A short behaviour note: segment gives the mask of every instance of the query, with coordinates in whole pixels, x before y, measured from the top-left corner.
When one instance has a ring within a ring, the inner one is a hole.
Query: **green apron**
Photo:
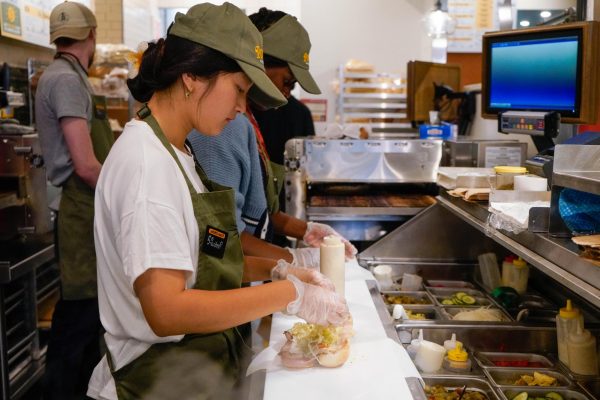
[[[94,190],[80,179],[75,173],[73,173],[62,186],[62,193],[58,216],[58,250],[62,289],[62,297],[67,300],[74,300],[89,299],[97,297],[97,281],[93,226],[94,216]],[[114,142],[114,137],[107,118],[106,97],[94,95],[86,76],[77,67],[71,56],[58,56],[67,61],[80,78],[90,93],[93,107],[90,133],[95,156],[100,163],[104,162]]]
[[[265,164],[266,180],[265,189],[268,211],[271,215],[279,211],[280,207],[279,200],[279,194],[282,189],[285,177],[285,166],[269,161]]]
[[[235,327],[224,331],[210,334],[188,334],[179,342],[160,343],[154,344],[139,357],[123,367],[115,371],[109,354],[107,354],[119,400],[140,399],[224,399],[229,398],[236,383],[241,377],[249,351]],[[232,189],[217,184],[209,180],[197,163],[196,170],[209,192],[197,193],[183,169],[175,152],[146,106],[138,114],[151,128],[175,160],[183,173],[190,192],[194,212],[200,235],[200,250],[194,289],[209,290],[223,290],[240,288],[243,274],[243,256],[240,238],[236,225],[234,193]],[[220,234],[227,233],[224,251],[221,258],[207,254],[204,247],[211,234]],[[175,368],[184,365],[185,371]],[[170,370],[177,371],[174,375]]]

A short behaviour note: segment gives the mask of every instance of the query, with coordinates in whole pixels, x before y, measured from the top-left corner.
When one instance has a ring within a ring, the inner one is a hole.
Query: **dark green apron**
[[[282,189],[285,177],[285,167],[271,161],[265,163],[266,180],[265,191],[267,203],[268,211],[271,215],[279,211],[280,207],[279,200],[279,194]]]
[[[138,358],[118,370],[113,371],[111,357],[107,353],[119,400],[144,399],[226,399],[231,397],[234,386],[242,374],[249,351],[235,327],[224,331],[211,334],[188,334],[179,342],[160,343],[154,344]],[[208,180],[204,172],[196,164],[196,170],[209,192],[197,193],[183,169],[175,152],[147,107],[138,113],[150,126],[180,167],[188,186],[200,235],[200,251],[198,261],[195,289],[208,290],[223,290],[240,288],[243,274],[243,256],[240,238],[236,224],[234,194],[233,190]],[[216,232],[227,232],[227,240],[222,258],[209,255],[202,250],[210,230],[216,228]]]
[[[63,298],[67,300],[75,300],[88,299],[97,297],[97,281],[93,226],[94,216],[94,190],[80,179],[75,173],[73,173],[62,186],[62,193],[58,216],[58,236],[59,260]],[[107,118],[106,97],[94,95],[86,76],[79,69],[75,64],[75,60],[68,56],[59,56],[71,65],[89,91],[92,101],[91,137],[94,153],[98,161],[102,164],[106,158],[114,142],[114,137]]]

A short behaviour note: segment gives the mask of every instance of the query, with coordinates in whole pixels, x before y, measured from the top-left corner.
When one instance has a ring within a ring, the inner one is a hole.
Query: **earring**
[[[188,99],[192,92],[193,91],[189,90],[187,89],[188,88],[184,89],[184,94],[186,99]]]

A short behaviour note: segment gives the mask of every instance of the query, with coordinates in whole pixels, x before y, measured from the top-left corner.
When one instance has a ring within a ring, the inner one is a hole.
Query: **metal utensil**
[[[466,392],[467,385],[466,384],[462,387],[461,392],[461,393],[458,399],[456,400],[461,400]]]

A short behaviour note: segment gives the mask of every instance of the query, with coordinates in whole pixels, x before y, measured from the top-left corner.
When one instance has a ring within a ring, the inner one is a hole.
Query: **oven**
[[[377,240],[425,208],[435,203],[434,197],[437,193],[436,178],[442,155],[442,140],[400,139],[359,140],[351,139],[327,139],[310,137],[292,139],[287,142],[284,157],[286,169],[285,192],[287,212],[297,218],[327,223],[355,244],[360,250]]]

